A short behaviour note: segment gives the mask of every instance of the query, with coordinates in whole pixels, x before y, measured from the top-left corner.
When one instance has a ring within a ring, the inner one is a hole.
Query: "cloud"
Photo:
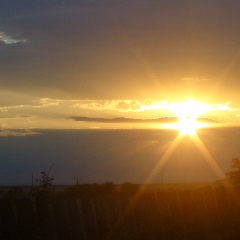
[[[213,104],[212,106],[212,110],[228,111],[231,110],[238,110],[238,108],[231,108],[230,106],[231,102],[228,102],[224,104],[218,103],[220,104]]]
[[[4,128],[20,129],[45,128],[85,128],[94,127],[91,123],[139,123],[143,124],[148,123],[170,123],[176,121],[172,116],[179,116],[171,110],[171,106],[173,106],[174,102],[169,102],[165,100],[157,101],[149,99],[141,100],[78,100],[74,99],[66,100],[60,99],[43,98],[31,100],[27,105],[4,106],[0,108],[0,121],[4,124]],[[233,108],[230,107],[230,102],[223,104],[207,105],[210,111],[200,117],[205,117],[216,118],[222,121],[226,121],[225,111],[231,111],[236,115]],[[68,120],[73,120],[70,125]]]
[[[16,105],[14,106],[4,106],[0,107],[0,111],[3,112],[8,112],[10,110],[17,110],[18,108],[18,110],[22,109],[20,110],[32,108],[37,107],[33,105]]]
[[[146,119],[128,118],[121,117],[115,118],[99,118],[81,117],[72,116],[66,118],[69,119],[76,121],[86,122],[105,123],[170,123],[177,122],[177,118],[171,117],[167,117],[152,119]]]
[[[28,115],[15,115],[17,116],[9,115],[3,115],[5,116],[0,116],[0,119],[16,119],[14,118],[27,119],[32,117],[34,116]]]
[[[166,100],[165,100],[158,102],[148,99],[146,100],[141,100],[143,101],[137,100],[100,100],[96,101],[96,100],[81,101],[77,101],[75,105],[72,107],[76,107],[84,109],[99,110],[99,111],[104,110],[110,110],[122,112],[140,112],[148,110],[159,109],[165,109],[167,105],[168,104]]]
[[[59,100],[47,98],[43,98],[41,99],[35,100],[32,102],[28,104],[24,104],[8,106],[4,106],[0,107],[0,111],[2,112],[6,112],[10,110],[17,109],[27,109],[42,108],[46,108],[59,105],[60,102],[65,102],[64,100]],[[72,100],[68,101],[65,101],[68,102],[72,102]]]
[[[37,107],[45,107],[56,106],[60,104],[58,103],[65,100],[59,100],[47,98],[43,98],[38,100],[39,106]],[[71,103],[71,100],[70,101]]]
[[[37,132],[29,130],[1,130],[0,133],[0,137],[4,137],[15,136],[19,137],[32,136],[42,134],[42,133]],[[0,127],[1,129],[1,124]]]
[[[150,99],[142,100],[73,100],[66,100],[46,98],[43,98],[36,100],[30,105],[24,105],[6,106],[0,107],[0,111],[5,112],[11,109],[35,108],[61,107],[78,108],[86,110],[103,111],[107,110],[107,111],[130,112],[140,112],[148,110],[165,109],[167,108],[168,103],[166,100],[158,101],[154,101]]]
[[[16,39],[10,36],[5,34],[4,32],[0,32],[0,41],[8,45],[15,44],[21,42],[26,42],[26,39]]]
[[[166,117],[150,119],[146,119],[128,118],[121,117],[117,118],[95,118],[85,117],[72,116],[66,118],[69,119],[76,121],[85,122],[104,123],[142,123],[140,124],[147,123],[156,123],[169,124],[178,122],[180,120],[176,117]],[[197,118],[198,123],[199,122],[201,122],[210,123],[208,122],[215,123],[219,123],[216,120],[208,118]]]
[[[61,107],[72,109],[76,109],[78,108],[83,110],[104,111],[115,111],[124,113],[133,112],[137,113],[139,112],[155,110],[170,110],[171,106],[179,103],[173,102],[169,102],[166,100],[157,101],[149,99],[141,100],[127,100],[129,99],[123,100],[124,99],[116,100],[78,100],[74,99],[70,100],[55,99],[47,98],[43,98],[32,101],[31,104],[24,105],[4,106],[0,107],[0,111],[5,112],[11,109],[18,109],[51,108],[63,108]],[[209,104],[199,103],[205,105],[209,107],[209,110],[238,110],[230,107],[231,102],[225,102],[227,103]]]

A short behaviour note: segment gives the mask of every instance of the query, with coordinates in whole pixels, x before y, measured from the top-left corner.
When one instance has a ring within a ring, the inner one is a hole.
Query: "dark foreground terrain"
[[[240,192],[238,188],[228,187],[203,187],[195,189],[171,189],[139,190],[139,186],[126,185],[119,191],[113,191],[112,184],[107,184],[100,191],[97,185],[92,184],[69,187],[63,193],[39,192],[35,195],[17,196],[12,193],[3,197],[0,200],[0,240],[17,240],[15,239],[30,240],[41,239],[45,240],[52,239],[63,240],[92,239],[190,239],[209,239],[213,240],[218,239],[239,239],[240,233]]]

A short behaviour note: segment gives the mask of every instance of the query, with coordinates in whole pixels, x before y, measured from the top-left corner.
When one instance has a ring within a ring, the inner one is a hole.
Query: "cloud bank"
[[[145,119],[127,118],[122,117],[116,118],[99,118],[81,117],[72,116],[66,118],[69,119],[76,121],[85,122],[105,123],[142,123],[140,124],[149,123],[157,123],[168,124],[175,123],[179,121],[179,118],[175,117],[165,117],[153,119]],[[207,118],[198,118],[196,119],[198,122],[209,123],[218,123],[220,122],[213,119]]]

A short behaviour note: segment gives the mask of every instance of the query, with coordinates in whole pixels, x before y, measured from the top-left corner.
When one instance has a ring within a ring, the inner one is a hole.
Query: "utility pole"
[[[78,175],[75,176],[76,184],[77,185],[79,185],[79,179]]]
[[[32,188],[34,185],[34,181],[33,172],[32,175]]]

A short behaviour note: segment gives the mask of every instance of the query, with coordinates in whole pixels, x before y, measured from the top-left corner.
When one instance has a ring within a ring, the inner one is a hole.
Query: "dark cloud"
[[[67,118],[75,121],[87,122],[104,123],[161,123],[166,124],[175,123],[179,121],[180,120],[176,117],[166,117],[151,119],[145,119],[127,118],[122,117],[116,118],[100,118],[82,117],[76,117],[72,116]],[[199,122],[210,123],[219,123],[216,120],[208,118],[197,118],[198,123]]]
[[[104,123],[172,123],[177,122],[177,118],[172,117],[168,117],[152,119],[144,119],[126,118],[122,117],[116,118],[98,118],[80,117],[68,117],[68,119],[71,119],[75,121],[91,122]]]
[[[17,129],[19,130],[12,129],[14,130],[1,130],[0,133],[0,137],[10,137],[12,136],[17,137],[21,137],[32,136],[42,134],[39,132],[28,130],[21,130]],[[0,127],[1,129],[1,125],[0,123]]]
[[[37,1],[25,0],[21,1],[3,0],[0,9],[1,31],[15,39],[26,39],[26,42],[10,45],[0,44],[0,73],[2,87],[32,92],[42,97],[53,97],[57,96],[66,97],[75,96],[81,98],[106,98],[148,95],[157,90],[163,95],[180,88],[184,91],[185,86],[178,85],[178,79],[185,77],[218,79],[236,53],[240,45],[240,34],[238,30],[240,4],[232,0],[227,2],[222,0],[206,1],[134,1],[73,1]],[[224,78],[233,83],[240,74],[237,60],[233,67]],[[223,80],[220,85],[220,89],[224,89],[229,83]],[[205,91],[210,85],[198,88]]]
[[[33,117],[30,115],[2,115],[4,116],[0,116],[0,120],[2,117],[2,119],[13,118],[21,118],[25,119]]]

